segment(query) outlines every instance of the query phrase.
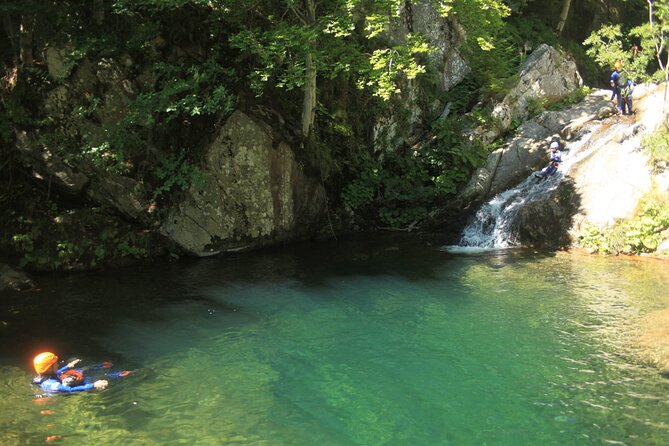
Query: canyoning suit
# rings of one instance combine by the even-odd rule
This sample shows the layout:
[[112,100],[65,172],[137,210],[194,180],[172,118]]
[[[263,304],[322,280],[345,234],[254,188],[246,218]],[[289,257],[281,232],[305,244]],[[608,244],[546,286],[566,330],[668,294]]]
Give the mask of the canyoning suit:
[[67,364],[61,368],[57,370],[55,374],[41,375],[34,378],[32,383],[40,386],[41,389],[48,393],[67,392],[78,392],[91,390],[94,388],[94,384],[85,379],[80,385],[70,387],[65,385],[61,382],[61,378],[66,371],[71,370],[75,370],[83,375],[83,371],[79,369],[70,368]]
[[611,100],[616,99],[616,106],[619,112],[622,112],[622,98],[620,93],[620,89],[618,85],[618,79],[621,75],[620,71],[615,68],[611,75],[610,79],[610,83],[612,90]]
[[622,106],[621,110],[623,114],[631,115],[633,113],[632,110],[632,94],[634,90],[635,83],[628,79],[627,85],[620,93],[622,100]]
[[[61,392],[68,393],[86,391],[94,389],[94,384],[88,377],[84,377],[84,371],[96,370],[109,368],[112,363],[103,363],[98,365],[93,366],[82,369],[71,368],[66,365],[57,370],[55,374],[44,375],[40,375],[34,378],[32,383],[39,386],[44,391],[51,394]],[[83,378],[83,382],[74,386],[67,386],[62,383],[63,377],[70,371],[77,371]],[[113,372],[104,374],[103,377],[108,378],[118,378],[126,376],[131,372],[122,370],[121,372]]]
[[617,109],[619,113],[626,114],[632,114],[632,99],[631,95],[635,85],[633,81],[629,80],[626,73],[615,69],[611,75],[610,83],[613,89],[611,100],[616,99]]
[[561,161],[561,152],[558,149],[550,153],[550,163],[540,175],[543,177],[547,177],[552,175],[556,173],[558,169],[559,164]]

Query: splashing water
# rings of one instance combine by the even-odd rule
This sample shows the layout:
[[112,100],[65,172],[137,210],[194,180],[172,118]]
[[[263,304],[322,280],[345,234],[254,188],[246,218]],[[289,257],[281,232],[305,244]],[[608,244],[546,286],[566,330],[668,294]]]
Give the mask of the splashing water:
[[516,234],[511,230],[512,225],[519,210],[528,204],[546,200],[565,178],[571,168],[594,153],[599,149],[612,142],[614,138],[622,136],[625,144],[637,142],[637,138],[628,139],[639,130],[640,125],[636,125],[626,128],[625,124],[611,125],[604,121],[587,125],[579,139],[568,144],[565,148],[563,154],[563,161],[558,172],[544,180],[539,180],[533,172],[523,181],[513,188],[498,194],[479,208],[463,231],[458,247],[446,247],[450,251],[454,250],[458,251],[465,247],[473,247],[487,249],[495,249],[515,247],[519,245]]

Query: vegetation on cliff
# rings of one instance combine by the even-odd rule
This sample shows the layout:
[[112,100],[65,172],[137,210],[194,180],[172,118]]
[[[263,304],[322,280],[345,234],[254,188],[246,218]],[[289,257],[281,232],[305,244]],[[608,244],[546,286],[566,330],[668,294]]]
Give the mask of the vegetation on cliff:
[[[221,120],[240,108],[274,124],[276,131],[297,148],[305,169],[327,184],[332,209],[346,209],[359,225],[408,229],[459,190],[493,146],[471,144],[462,137],[465,127],[495,125],[490,106],[506,92],[529,50],[546,40],[572,51],[593,85],[607,79],[579,49],[584,33],[609,20],[637,25],[644,20],[641,0],[612,2],[603,17],[596,2],[584,2],[578,14],[568,2],[453,0],[405,1],[396,0],[260,1],[251,3],[240,0],[67,0],[63,1],[5,0],[0,2],[2,90],[0,101],[0,196],[2,227],[0,250],[5,258],[39,270],[97,267],[124,257],[139,258],[162,252],[163,245],[152,230],[183,191],[201,178],[202,149]],[[67,193],[55,187],[52,178],[37,177],[18,148],[19,133],[28,131],[68,167],[88,173],[89,178],[128,177],[140,188],[147,215],[135,218],[124,217],[92,195]],[[449,90],[440,89],[432,42],[414,29],[413,11],[429,5],[453,29],[470,73]],[[417,132],[428,142],[418,150],[409,144],[377,148],[371,130],[380,116],[391,114],[401,125],[414,113],[401,96],[411,89],[420,92],[420,106],[450,103],[448,116],[438,120],[441,110],[425,114]]]

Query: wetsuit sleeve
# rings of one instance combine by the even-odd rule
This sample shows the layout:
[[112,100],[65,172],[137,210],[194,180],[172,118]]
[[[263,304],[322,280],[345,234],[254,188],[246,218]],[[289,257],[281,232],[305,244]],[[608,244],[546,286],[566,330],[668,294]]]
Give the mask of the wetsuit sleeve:
[[94,389],[94,384],[90,383],[85,384],[78,386],[69,387],[64,385],[56,380],[49,380],[41,384],[42,389],[49,392],[61,392],[68,393],[86,391]]
[[64,385],[55,379],[50,379],[41,383],[40,387],[45,391],[50,392],[61,392],[68,393],[86,391],[91,390],[95,387],[93,383],[87,383],[82,385],[70,387]]
[[56,375],[59,376],[65,371],[71,368],[66,364],[67,365],[65,365],[56,371]]
[[79,386],[69,387],[61,384],[59,389],[57,390],[60,392],[75,392],[88,391],[94,389],[94,384],[92,383],[88,383]]

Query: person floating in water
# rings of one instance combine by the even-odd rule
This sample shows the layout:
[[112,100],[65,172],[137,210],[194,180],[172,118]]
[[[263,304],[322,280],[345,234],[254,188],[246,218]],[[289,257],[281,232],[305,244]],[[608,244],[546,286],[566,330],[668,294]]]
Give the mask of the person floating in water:
[[546,178],[553,175],[557,172],[559,165],[561,161],[561,153],[559,149],[559,142],[554,138],[550,144],[549,165],[542,171],[535,174],[537,176],[541,178]]
[[[104,379],[100,379],[91,383],[84,375],[84,370],[75,368],[81,359],[76,359],[71,361],[62,367],[58,368],[58,356],[50,352],[43,352],[36,356],[33,361],[34,368],[38,375],[33,380],[33,384],[39,385],[42,390],[52,393],[59,392],[77,392],[86,391],[94,389],[101,390],[105,389],[108,385],[108,380]],[[107,377],[120,377],[128,375],[130,371],[124,371],[106,374]],[[86,370],[107,368],[111,367],[111,363],[104,363],[99,365],[87,368]]]

